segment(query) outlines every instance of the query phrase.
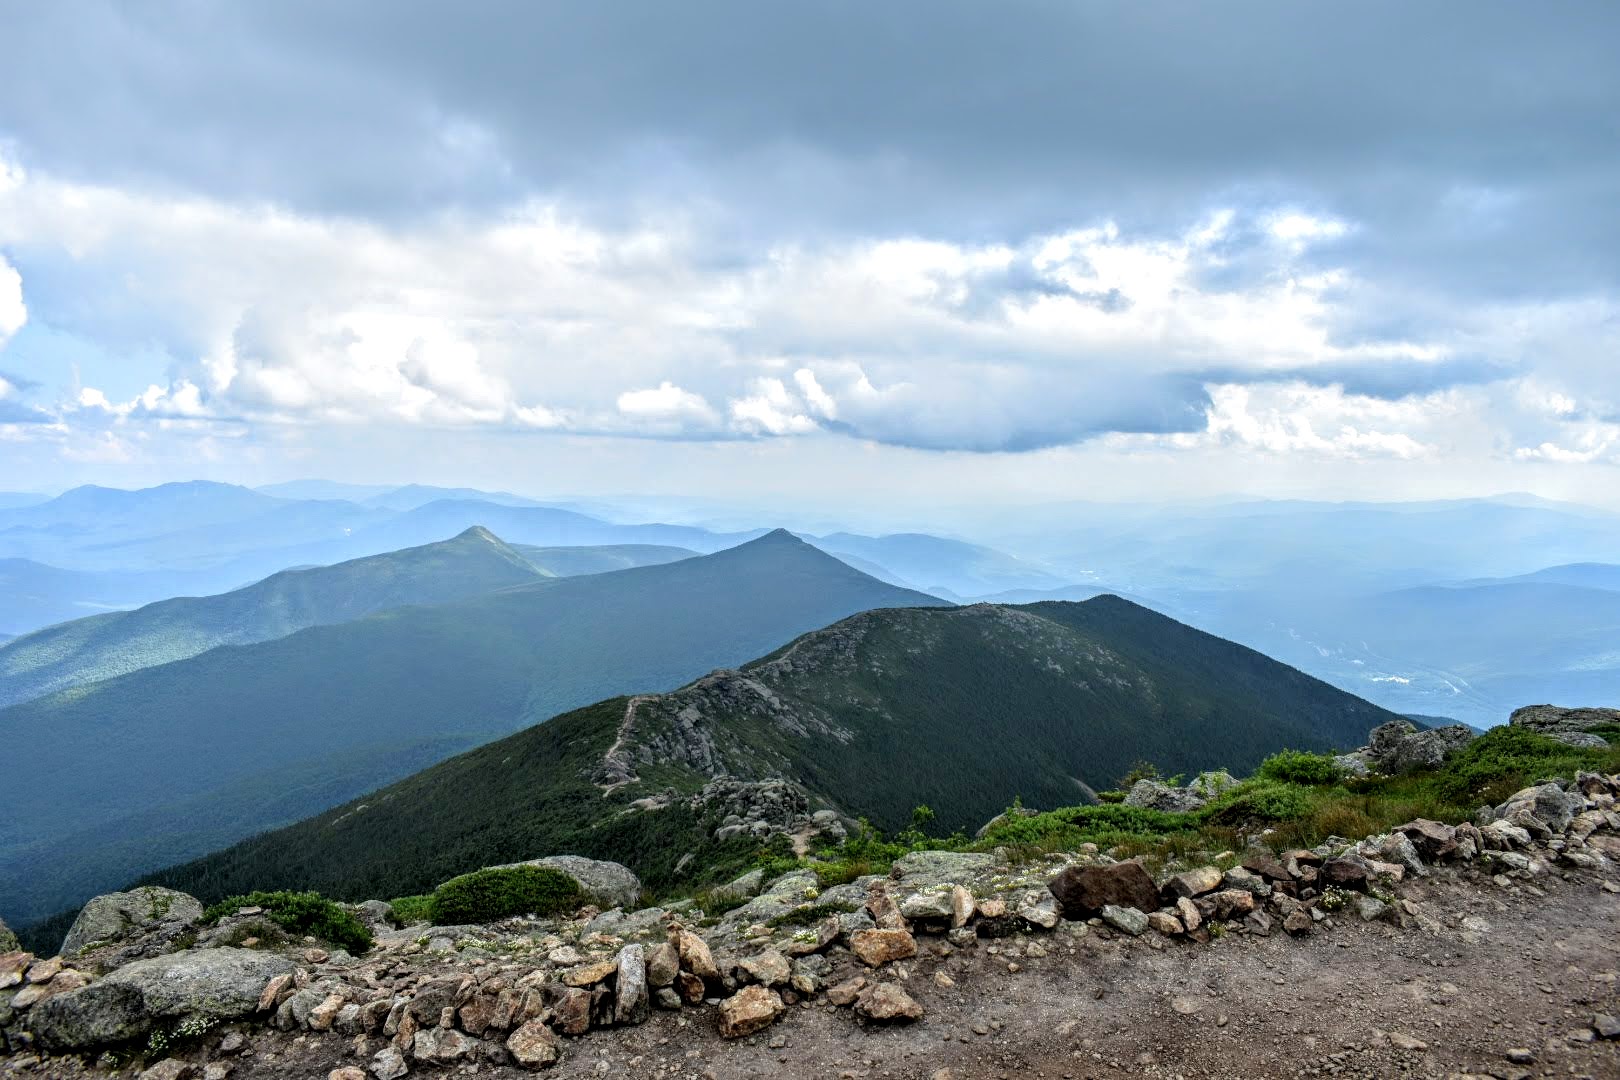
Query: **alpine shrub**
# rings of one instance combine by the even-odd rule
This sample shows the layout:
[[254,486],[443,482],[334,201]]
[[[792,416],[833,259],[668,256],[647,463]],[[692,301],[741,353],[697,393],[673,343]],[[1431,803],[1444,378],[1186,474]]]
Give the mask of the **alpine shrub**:
[[574,911],[586,901],[584,894],[575,878],[555,868],[542,866],[517,866],[504,868],[488,868],[460,876],[444,883],[432,894],[431,909],[432,921],[439,924],[480,923],[515,915],[533,914],[544,917]]
[[214,923],[244,907],[263,907],[265,917],[292,935],[311,935],[358,955],[368,950],[372,944],[371,933],[355,916],[336,903],[315,892],[276,891],[272,892],[258,891],[228,898],[206,909],[204,917],[205,922]]
[[1335,761],[1332,755],[1290,750],[1283,750],[1267,758],[1261,763],[1256,772],[1256,777],[1287,783],[1307,785],[1326,785],[1335,783],[1343,779],[1344,771]]

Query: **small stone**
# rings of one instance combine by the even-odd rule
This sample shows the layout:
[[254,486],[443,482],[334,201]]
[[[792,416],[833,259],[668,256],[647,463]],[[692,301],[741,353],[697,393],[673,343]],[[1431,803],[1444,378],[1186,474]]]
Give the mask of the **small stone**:
[[173,1058],[166,1058],[139,1073],[139,1080],[185,1080],[193,1075],[193,1069],[190,1063]]
[[1521,1065],[1533,1064],[1536,1059],[1535,1052],[1528,1048],[1514,1048],[1507,1050],[1505,1056],[1509,1062]]
[[1169,936],[1179,935],[1185,932],[1185,927],[1179,918],[1175,915],[1165,911],[1156,911],[1148,914],[1147,918],[1150,927],[1162,934]]
[[563,981],[568,986],[578,988],[590,987],[602,982],[614,974],[619,966],[617,960],[606,960],[595,963],[583,965],[571,969],[564,974]]
[[1601,1038],[1609,1040],[1620,1039],[1620,1019],[1608,1014],[1595,1014],[1592,1027]]
[[909,958],[916,955],[917,951],[915,940],[909,932],[901,929],[890,929],[876,928],[857,932],[850,937],[850,948],[861,961],[874,967],[897,960]]
[[308,1016],[308,1027],[314,1031],[327,1031],[331,1029],[339,1012],[345,1004],[345,1000],[340,994],[330,994],[311,1010]]
[[871,1020],[882,1022],[907,1022],[921,1019],[924,1014],[922,1008],[910,995],[893,983],[878,983],[867,986],[857,997],[854,1007],[857,1013]]
[[408,1066],[400,1050],[389,1045],[374,1055],[368,1068],[375,1080],[397,1080],[408,1073]]
[[344,1066],[330,1070],[327,1076],[327,1080],[367,1080],[365,1072],[360,1068],[353,1066]]
[[738,966],[744,970],[753,981],[767,987],[778,987],[788,982],[792,974],[792,968],[786,957],[780,952],[774,949],[769,949],[739,962]]
[[1422,1051],[1428,1048],[1426,1043],[1414,1037],[1398,1032],[1393,1032],[1389,1034],[1389,1043],[1398,1049],[1408,1051]]
[[668,987],[673,984],[679,972],[679,955],[674,946],[666,942],[646,949],[646,980],[651,987]]
[[673,943],[677,949],[682,967],[701,979],[718,981],[721,975],[707,943],[700,937],[688,930],[680,929],[674,935]]
[[752,1034],[769,1026],[785,1011],[786,1007],[778,993],[765,987],[756,985],[745,988],[723,1002],[719,1009],[719,1030],[723,1038],[733,1039]]
[[1105,923],[1131,936],[1139,936],[1149,928],[1149,921],[1147,916],[1135,908],[1109,904],[1102,908],[1101,917]]
[[1178,897],[1195,897],[1214,891],[1222,885],[1222,873],[1217,867],[1207,866],[1188,871],[1172,876],[1166,884]]
[[28,970],[27,981],[33,984],[41,984],[49,982],[62,970],[63,962],[59,955],[48,959],[36,961]]
[[532,1069],[553,1065],[560,1059],[561,1053],[559,1042],[555,1035],[547,1025],[538,1019],[531,1019],[519,1027],[506,1041],[506,1048],[520,1066]]
[[864,977],[857,976],[832,987],[827,991],[827,998],[834,1006],[843,1007],[853,1004],[862,988],[866,985],[867,981]]

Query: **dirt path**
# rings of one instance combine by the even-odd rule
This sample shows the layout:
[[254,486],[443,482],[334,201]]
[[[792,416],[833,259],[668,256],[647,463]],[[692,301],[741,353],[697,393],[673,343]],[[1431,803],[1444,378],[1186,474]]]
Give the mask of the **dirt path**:
[[[1571,1032],[1589,1039],[1593,1013],[1620,1013],[1620,895],[1608,894],[1589,874],[1549,875],[1541,897],[1523,884],[1506,889],[1470,872],[1470,878],[1412,882],[1404,889],[1424,926],[1347,923],[1302,940],[1231,935],[1203,948],[1149,937],[1110,940],[1072,926],[1042,936],[984,940],[959,951],[928,938],[918,959],[887,969],[928,1009],[925,1020],[904,1028],[864,1027],[823,1000],[795,1006],[782,1021],[758,1035],[728,1043],[715,1034],[713,1009],[658,1014],[646,1024],[567,1041],[565,1060],[544,1076],[736,1080],[772,1077],[968,1080],[972,1078],[1253,1077],[1333,1076],[1362,1078],[1455,1076],[1620,1078],[1620,1042],[1572,1041]],[[264,1033],[252,1036],[257,1055],[235,1060],[233,1080],[323,1076],[334,1067],[367,1063],[348,1038]],[[484,1064],[476,1075],[506,1078],[535,1075]],[[1517,1065],[1506,1056],[1512,1048],[1530,1051],[1533,1061]],[[466,1066],[454,1071],[415,1069],[412,1075],[468,1075]]]

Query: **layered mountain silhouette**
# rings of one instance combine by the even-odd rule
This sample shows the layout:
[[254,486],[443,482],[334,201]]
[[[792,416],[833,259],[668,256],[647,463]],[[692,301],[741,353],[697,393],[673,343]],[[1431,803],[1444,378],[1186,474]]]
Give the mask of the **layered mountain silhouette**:
[[1114,782],[1140,758],[1177,773],[1222,766],[1245,771],[1282,746],[1318,750],[1353,747],[1394,715],[1255,652],[1108,595],[1081,603],[880,610],[842,619],[740,669],[713,672],[673,692],[604,700],[465,754],[321,815],[152,877],[208,898],[287,882],[354,899],[414,894],[468,868],[568,851],[627,862],[656,890],[725,860],[727,841],[716,840],[697,794],[712,777],[787,778],[805,787],[815,804],[895,830],[925,803],[944,830],[972,829],[1020,797],[1029,806],[1072,805]]
[[441,605],[394,608],[337,625],[313,626],[269,642],[221,646],[195,656],[61,691],[0,710],[0,742],[14,749],[32,784],[53,796],[17,807],[0,822],[0,909],[8,920],[28,921],[152,868],[204,853],[261,830],[304,817],[493,738],[618,692],[672,688],[706,671],[755,657],[810,629],[870,608],[938,604],[934,597],[884,584],[780,531],[714,555],[588,576],[544,579]]

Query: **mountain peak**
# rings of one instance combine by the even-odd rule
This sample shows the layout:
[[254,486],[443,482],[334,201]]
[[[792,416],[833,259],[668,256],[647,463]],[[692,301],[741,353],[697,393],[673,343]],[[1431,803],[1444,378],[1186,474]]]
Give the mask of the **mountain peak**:
[[481,525],[472,525],[453,538],[456,541],[471,541],[476,540],[494,544],[505,544],[498,537],[485,527]]

